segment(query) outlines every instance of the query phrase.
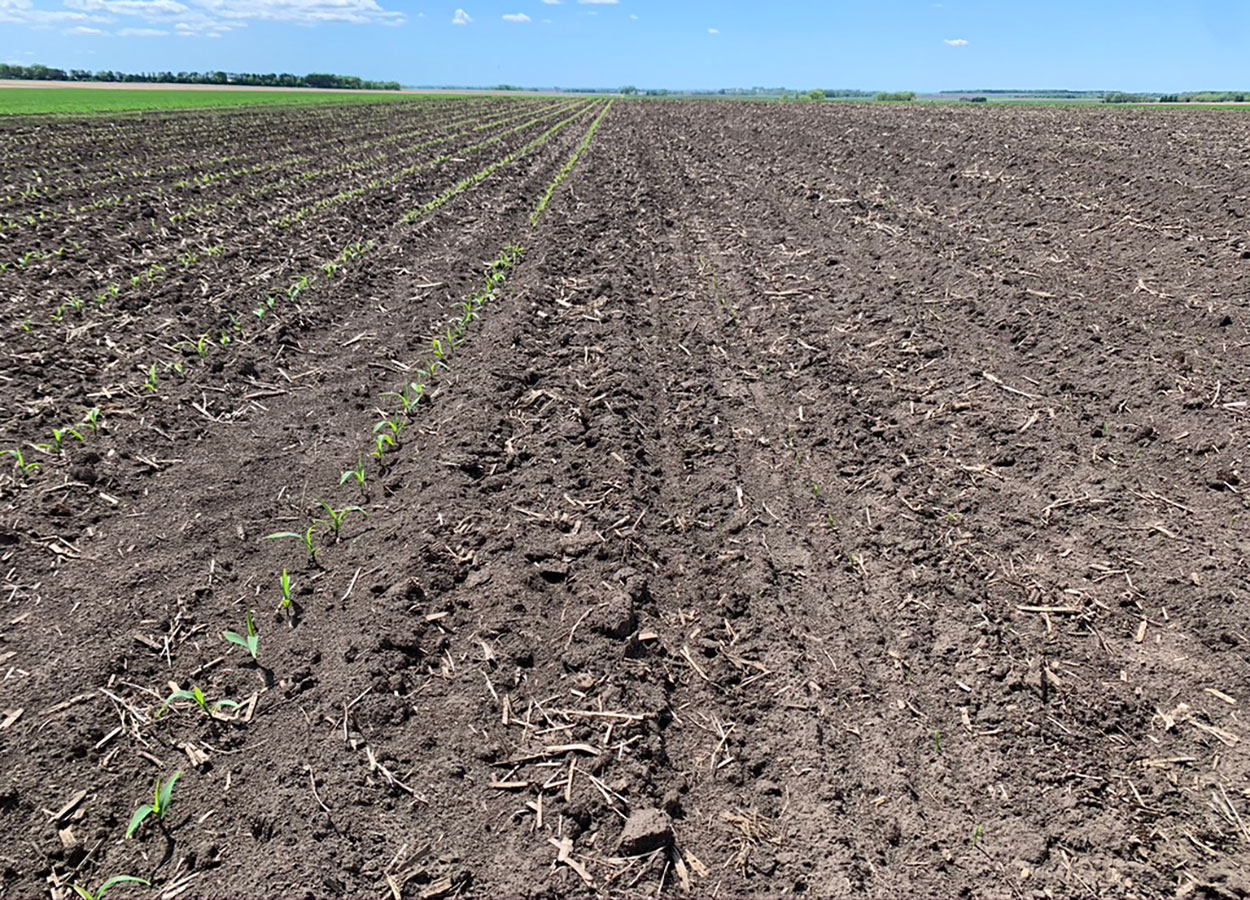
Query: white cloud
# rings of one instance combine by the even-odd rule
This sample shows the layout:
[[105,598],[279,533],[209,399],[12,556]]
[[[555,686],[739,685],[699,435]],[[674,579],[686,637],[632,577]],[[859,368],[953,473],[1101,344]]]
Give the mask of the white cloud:
[[631,13],[629,16],[630,19],[635,21],[639,20],[639,16],[636,14]]
[[717,35],[720,33],[718,28],[708,28],[707,30],[709,35]]
[[169,32],[163,29],[126,27],[121,29],[116,32],[117,36],[122,37],[137,37],[142,38],[167,36]]
[[547,5],[560,5],[564,0],[542,0],[543,3]]
[[529,23],[532,21],[530,17],[524,13],[516,13],[514,14],[504,14],[501,18],[505,21],[515,23]]
[[584,5],[618,5],[620,0],[578,0],[578,3]]
[[103,35],[107,33],[102,30],[97,28],[79,25],[72,28],[66,29],[63,33],[69,35],[94,36]]
[[147,31],[164,30],[175,19],[185,26],[178,33],[216,36],[245,26],[249,20],[309,25],[326,23],[400,25],[406,20],[403,12],[383,8],[377,0],[60,0],[39,0],[40,6],[35,5],[36,0],[0,0],[0,23],[25,25],[37,27],[71,23],[113,24],[131,19],[157,28],[136,27],[117,31]]
[[465,26],[473,22],[472,17],[468,15],[466,11],[458,8],[455,12],[452,22],[453,25],[460,26]]
[[35,9],[31,0],[0,0],[0,23],[44,27],[72,22],[99,21],[99,17],[90,16],[82,12],[59,10]]
[[968,45],[969,41],[962,39],[947,39],[943,42],[951,47],[963,47]]

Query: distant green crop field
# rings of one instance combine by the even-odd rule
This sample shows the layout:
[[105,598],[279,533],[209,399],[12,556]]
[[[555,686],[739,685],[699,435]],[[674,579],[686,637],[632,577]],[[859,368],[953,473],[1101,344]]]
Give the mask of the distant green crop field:
[[258,105],[359,104],[411,101],[418,95],[394,93],[238,90],[223,89],[195,90],[173,89],[45,88],[2,87],[0,91],[0,115],[60,114],[72,115],[134,111],[232,107]]

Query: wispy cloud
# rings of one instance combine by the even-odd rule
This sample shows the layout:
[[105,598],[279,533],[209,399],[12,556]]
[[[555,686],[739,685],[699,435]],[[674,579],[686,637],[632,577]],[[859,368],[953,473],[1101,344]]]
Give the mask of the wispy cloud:
[[453,25],[460,26],[465,26],[472,23],[474,20],[465,10],[457,8],[455,12],[452,22]]
[[942,42],[951,47],[961,47],[968,46],[969,41],[961,38],[955,39],[947,39]]
[[[120,36],[157,36],[171,25],[177,25],[177,33],[185,35],[216,36],[243,27],[250,21],[316,25],[325,23],[399,25],[405,21],[404,12],[382,8],[377,0],[184,0],[59,0],[40,0],[36,7],[36,0],[0,0],[0,23],[41,27],[77,23],[90,30],[73,32],[77,34],[109,34],[96,25],[124,25],[115,32]],[[126,25],[127,20],[138,24]]]
[[582,5],[618,5],[620,0],[578,0],[578,3]]
[[524,13],[515,13],[513,14],[503,14],[502,19],[505,21],[515,23],[529,23],[532,21],[530,17]]
[[546,5],[561,5],[564,0],[541,0]]
[[718,28],[711,27],[707,29],[708,34],[713,35],[719,35],[720,32]]

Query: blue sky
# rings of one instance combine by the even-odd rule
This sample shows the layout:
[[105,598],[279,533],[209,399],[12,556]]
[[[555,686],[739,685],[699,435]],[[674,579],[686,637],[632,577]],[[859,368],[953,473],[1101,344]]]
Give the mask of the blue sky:
[[790,0],[784,4],[727,0],[456,0],[446,4],[409,0],[0,0],[0,60],[75,68],[123,70],[330,71],[415,84],[684,87],[699,88],[766,86],[928,90],[1002,87],[1147,90],[1250,89],[1250,3],[1245,0],[941,0]]

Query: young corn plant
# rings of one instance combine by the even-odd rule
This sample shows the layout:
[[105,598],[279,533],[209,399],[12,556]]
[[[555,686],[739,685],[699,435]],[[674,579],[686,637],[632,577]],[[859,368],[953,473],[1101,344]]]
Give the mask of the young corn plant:
[[391,434],[377,434],[375,444],[375,449],[372,455],[379,461],[383,460],[387,452],[396,448],[397,444],[394,438]]
[[[247,649],[254,661],[259,659],[259,636],[254,622],[253,611],[248,609],[245,619],[245,634],[241,635],[232,631],[223,631],[223,637],[226,641]],[[287,593],[289,597],[289,579],[288,577]]]
[[318,549],[315,542],[315,534],[316,524],[308,525],[306,532],[280,532],[266,535],[264,539],[293,539],[301,543],[309,554],[309,560],[316,565]]
[[343,525],[348,514],[356,512],[367,518],[367,512],[359,506],[348,506],[336,511],[330,504],[321,500],[316,501],[326,510],[330,518],[329,527],[336,541],[339,539]]
[[284,569],[280,577],[280,590],[282,599],[281,606],[282,609],[289,610],[292,605],[292,581],[288,571]]
[[366,485],[366,476],[365,465],[362,459],[358,459],[356,467],[343,472],[340,479],[340,486],[346,483],[350,480],[355,480],[360,488],[364,489]]
[[53,429],[52,434],[53,438],[51,443],[37,445],[38,449],[50,454],[59,454],[63,453],[65,440],[69,437],[73,437],[82,442],[85,440],[82,434],[74,429],[69,427],[62,429]]
[[158,719],[174,702],[185,700],[191,701],[205,714],[211,718],[216,718],[222,709],[228,708],[237,709],[240,705],[237,701],[227,700],[210,701],[205,693],[197,686],[193,686],[190,691],[182,690],[175,691],[167,698],[158,711],[157,715]]
[[130,876],[113,876],[102,883],[93,891],[76,884],[70,886],[82,900],[103,900],[113,887],[119,884],[128,883],[138,884],[144,886],[150,886],[150,882],[141,878]]
[[157,393],[157,367],[155,363],[151,365],[151,366],[148,372],[148,378],[144,385],[146,389],[153,393]]
[[405,414],[410,415],[424,396],[425,386],[419,382],[405,382],[398,392],[388,392],[383,394],[383,398],[392,397],[397,399],[401,405]]
[[101,411],[97,406],[88,411],[85,415],[83,422],[93,433],[98,433],[101,426]]
[[25,475],[32,475],[39,471],[40,464],[26,461],[22,452],[20,449],[15,448],[4,452],[5,454],[13,458],[15,462],[15,467],[19,469]]
[[177,771],[164,781],[158,776],[155,792],[154,803],[141,806],[134,813],[127,829],[125,837],[129,840],[141,826],[151,817],[158,821],[163,820],[172,804],[172,792],[175,785],[182,775],[182,771]]

